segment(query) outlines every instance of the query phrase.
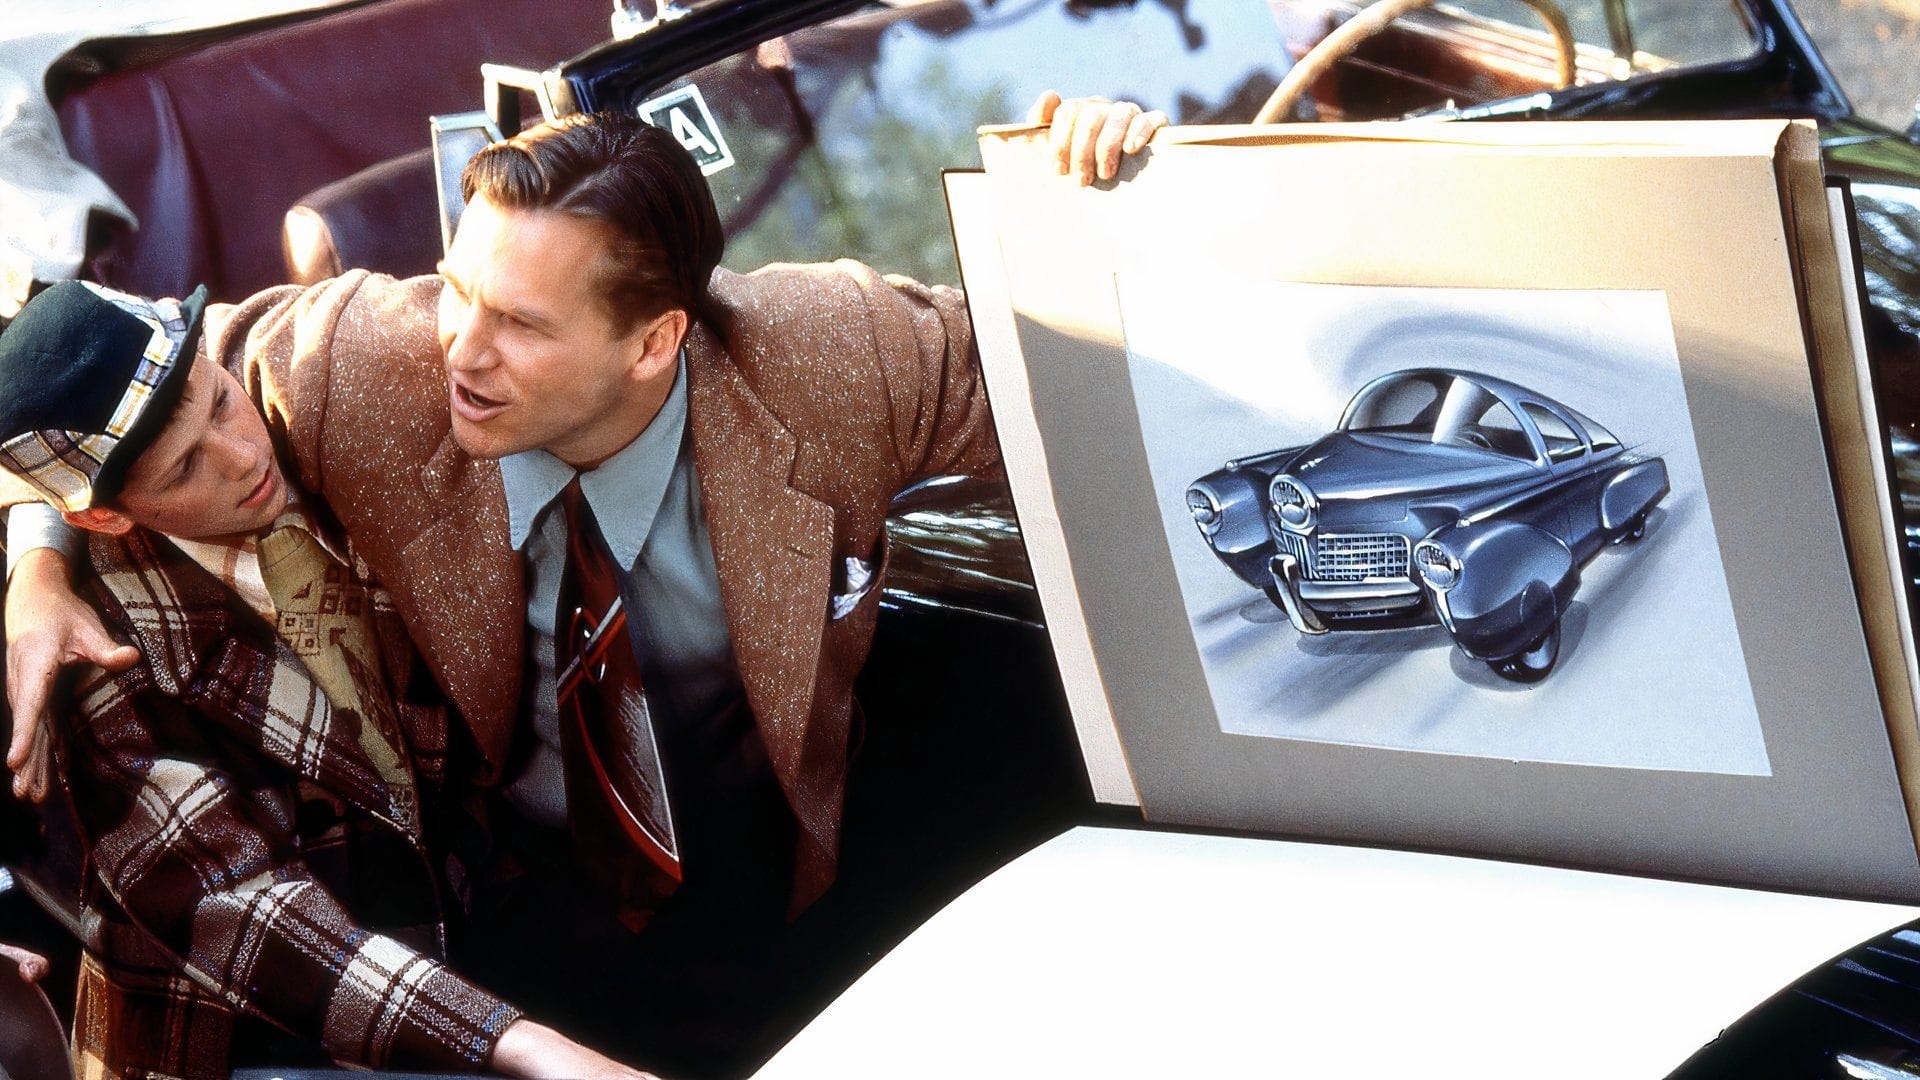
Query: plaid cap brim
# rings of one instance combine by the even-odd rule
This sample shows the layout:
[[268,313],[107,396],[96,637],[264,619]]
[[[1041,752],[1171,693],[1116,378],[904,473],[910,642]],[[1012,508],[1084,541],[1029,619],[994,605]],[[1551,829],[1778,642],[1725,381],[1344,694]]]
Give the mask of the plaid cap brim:
[[[116,375],[126,381],[107,421],[94,431],[48,428],[22,432],[0,443],[0,465],[21,478],[58,510],[80,512],[116,495],[128,469],[164,427],[185,386],[199,340],[206,297],[204,286],[182,301],[148,301],[87,282],[80,282],[94,297],[138,321],[147,331],[139,356],[120,363]],[[69,333],[84,333],[80,328],[67,327]],[[47,357],[48,362],[59,363],[62,357]]]

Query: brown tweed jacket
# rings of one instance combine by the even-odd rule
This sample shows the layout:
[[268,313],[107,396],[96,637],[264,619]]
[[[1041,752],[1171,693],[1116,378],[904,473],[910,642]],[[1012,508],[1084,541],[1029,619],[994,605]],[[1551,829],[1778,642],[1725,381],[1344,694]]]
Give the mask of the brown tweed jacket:
[[[998,453],[961,294],[881,275],[855,262],[773,267],[746,276],[716,272],[708,314],[688,339],[689,430],[737,664],[771,760],[800,825],[795,904],[811,902],[833,879],[848,762],[853,682],[870,649],[879,588],[839,619],[830,619],[834,567],[855,556],[885,570],[885,517],[892,496],[926,476],[996,473]],[[510,745],[522,678],[525,607],[521,560],[509,545],[504,493],[496,463],[467,456],[451,438],[447,381],[434,325],[440,278],[394,279],[356,271],[314,287],[272,290],[209,316],[205,348],[244,378],[289,452],[300,483],[326,499],[357,551],[391,593],[423,655],[469,724],[489,767],[497,771]]]
[[[80,1076],[227,1078],[230,1047],[240,1026],[265,1020],[347,1064],[452,1069],[484,1067],[497,1036],[520,1014],[428,957],[444,946],[436,882],[421,841],[416,792],[396,791],[393,772],[383,777],[363,749],[360,716],[332,706],[287,644],[226,587],[171,545],[137,529],[122,540],[92,537],[93,589],[109,627],[141,648],[144,662],[115,677],[94,669],[79,688],[80,707],[64,742],[65,771],[88,858],[82,921],[86,938],[73,1037]],[[414,684],[395,701],[415,784],[435,785],[444,766],[446,717],[395,613],[374,592],[374,621],[387,671]]]

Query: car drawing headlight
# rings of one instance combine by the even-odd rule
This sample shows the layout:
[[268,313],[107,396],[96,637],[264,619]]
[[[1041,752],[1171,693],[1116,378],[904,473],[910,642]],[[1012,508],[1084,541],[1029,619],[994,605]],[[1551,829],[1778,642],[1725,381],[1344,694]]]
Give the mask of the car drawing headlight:
[[1195,486],[1187,491],[1187,504],[1194,522],[1203,536],[1211,538],[1219,532],[1223,521],[1223,511],[1211,493],[1203,488]]
[[1445,591],[1457,585],[1460,579],[1462,568],[1460,561],[1440,543],[1425,539],[1415,546],[1412,552],[1413,562],[1423,580],[1431,587],[1439,591]]
[[1293,478],[1282,475],[1274,477],[1269,486],[1269,497],[1272,510],[1282,526],[1290,531],[1304,533],[1312,528],[1315,518],[1313,496],[1305,486]]

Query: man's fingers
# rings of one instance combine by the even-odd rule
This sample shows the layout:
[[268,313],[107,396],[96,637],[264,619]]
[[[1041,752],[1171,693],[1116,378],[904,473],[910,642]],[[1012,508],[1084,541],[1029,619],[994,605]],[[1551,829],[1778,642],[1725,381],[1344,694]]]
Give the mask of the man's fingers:
[[52,745],[46,729],[43,725],[36,732],[31,742],[27,760],[16,780],[16,796],[32,804],[43,804],[50,792],[52,781]]
[[1154,110],[1140,113],[1132,117],[1128,125],[1124,145],[1124,151],[1129,154],[1138,152],[1146,146],[1156,132],[1169,122],[1165,112]]
[[76,626],[72,639],[62,658],[62,665],[84,662],[117,672],[125,669],[138,660],[140,655],[136,647],[115,642],[95,618]]
[[1131,121],[1140,110],[1138,105],[1130,102],[1120,102],[1108,107],[1102,126],[1094,144],[1094,153],[1097,175],[1102,180],[1111,180],[1117,175]]
[[15,946],[0,944],[0,957],[16,965],[22,978],[29,982],[36,982],[46,974],[49,968],[49,962],[38,954]]
[[117,673],[127,670],[140,660],[141,654],[137,647],[130,645],[110,645],[98,654],[87,657],[91,662],[109,672]]
[[1107,113],[1104,103],[1092,103],[1076,110],[1072,132],[1071,153],[1071,171],[1083,186],[1092,182],[1094,169],[1093,158],[1093,145],[1104,123]]
[[34,730],[32,725],[16,723],[12,730],[5,758],[5,763],[8,769],[16,772],[22,768],[27,761]]
[[18,770],[26,764],[29,745],[46,719],[43,714],[54,675],[50,665],[22,665],[20,670],[10,671],[8,686],[9,705],[14,724],[6,761],[8,768]]
[[1027,115],[1027,123],[1035,125],[1049,124],[1063,99],[1056,91],[1048,90],[1043,92],[1030,108]]
[[29,803],[38,804],[44,801],[49,780],[48,749],[40,729],[36,728],[29,733],[17,756],[10,747],[8,764],[13,773],[11,787],[16,798]]
[[1077,99],[1059,103],[1050,120],[1049,140],[1054,150],[1056,170],[1064,176],[1070,171],[1072,138],[1077,115],[1082,111],[1081,102]]

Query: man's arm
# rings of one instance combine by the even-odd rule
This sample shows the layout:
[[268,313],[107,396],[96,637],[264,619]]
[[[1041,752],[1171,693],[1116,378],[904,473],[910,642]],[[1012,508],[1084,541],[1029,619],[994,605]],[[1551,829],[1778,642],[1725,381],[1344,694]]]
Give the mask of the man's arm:
[[[999,476],[999,451],[964,296],[955,290],[892,276],[879,280],[863,266],[845,263],[861,283],[871,317],[903,475],[902,487],[940,475]],[[1083,184],[1114,179],[1123,156],[1142,151],[1167,120],[1165,113],[1148,111],[1133,102],[1086,98],[1063,100],[1057,92],[1047,91],[1028,109],[1028,123],[1049,126],[1049,138],[1056,151],[1056,169]]]

